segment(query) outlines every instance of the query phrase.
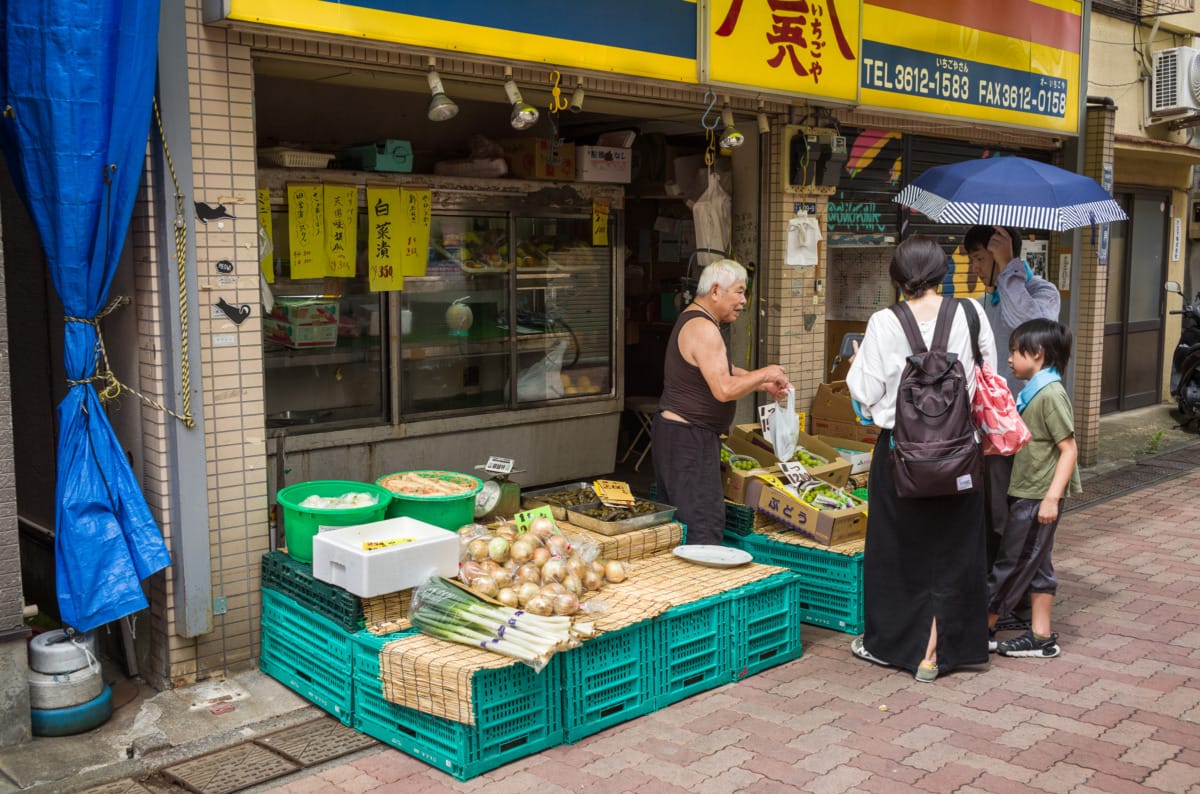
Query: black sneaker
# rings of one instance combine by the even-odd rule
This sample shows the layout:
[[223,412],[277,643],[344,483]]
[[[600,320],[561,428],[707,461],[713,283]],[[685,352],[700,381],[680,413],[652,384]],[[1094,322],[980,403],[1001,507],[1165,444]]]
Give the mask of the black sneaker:
[[997,652],[1000,656],[1017,657],[1052,658],[1058,656],[1061,649],[1057,643],[1057,634],[1052,634],[1046,639],[1042,640],[1036,639],[1031,631],[1026,631],[1025,633],[998,643]]
[[1027,631],[1031,630],[1031,620],[1027,617],[1019,617],[1010,613],[998,621],[995,628],[998,631]]

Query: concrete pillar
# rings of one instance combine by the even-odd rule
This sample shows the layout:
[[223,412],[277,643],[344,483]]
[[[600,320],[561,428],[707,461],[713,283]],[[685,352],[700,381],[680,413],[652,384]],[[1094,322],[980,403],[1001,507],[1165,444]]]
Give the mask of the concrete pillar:
[[27,743],[31,738],[29,689],[27,679],[27,641],[30,633],[23,621],[23,588],[20,561],[13,436],[8,321],[5,291],[2,217],[0,220],[0,748]]

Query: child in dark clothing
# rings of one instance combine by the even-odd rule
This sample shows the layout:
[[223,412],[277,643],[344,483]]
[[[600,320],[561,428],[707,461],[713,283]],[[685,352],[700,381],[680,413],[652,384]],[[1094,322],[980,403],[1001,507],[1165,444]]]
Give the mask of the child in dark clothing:
[[[1072,342],[1070,330],[1054,320],[1036,319],[1020,324],[1011,334],[1009,363],[1016,377],[1028,382],[1017,397],[1017,406],[1032,435],[1031,441],[1015,455],[1009,491],[1009,515],[1002,545],[989,577],[989,627],[993,635],[990,642],[999,654],[1007,656],[1050,658],[1060,653],[1056,635],[1051,630],[1051,611],[1057,583],[1050,555],[1064,497],[1081,492],[1071,402],[1061,381],[1060,371],[1069,361]],[[1006,615],[1027,590],[1032,604],[1032,630],[995,644],[994,629],[1000,615]]]

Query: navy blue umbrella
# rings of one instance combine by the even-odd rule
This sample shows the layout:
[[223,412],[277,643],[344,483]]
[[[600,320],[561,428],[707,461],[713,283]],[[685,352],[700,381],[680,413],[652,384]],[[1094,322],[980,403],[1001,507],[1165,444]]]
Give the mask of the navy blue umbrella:
[[999,225],[1041,230],[1060,231],[1096,224],[1126,220],[1127,215],[1116,201],[1094,179],[1048,164],[1016,156],[999,156],[932,167],[899,192],[894,201],[915,210],[937,222],[970,225]]

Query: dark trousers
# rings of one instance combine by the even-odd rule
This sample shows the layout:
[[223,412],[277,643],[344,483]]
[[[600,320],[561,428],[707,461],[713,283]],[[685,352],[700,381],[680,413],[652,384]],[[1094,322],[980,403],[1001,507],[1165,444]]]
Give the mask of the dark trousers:
[[725,517],[720,466],[720,437],[714,432],[691,424],[666,419],[658,412],[652,422],[653,455],[658,501],[676,507],[676,518],[687,526],[687,543],[720,545],[723,538]]
[[1039,523],[1037,515],[1041,500],[1012,498],[1010,502],[1009,520],[1001,548],[989,579],[989,613],[1004,616],[1029,593],[1043,593],[1056,594],[1058,584],[1052,562],[1052,549],[1058,520],[1045,524]]

